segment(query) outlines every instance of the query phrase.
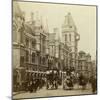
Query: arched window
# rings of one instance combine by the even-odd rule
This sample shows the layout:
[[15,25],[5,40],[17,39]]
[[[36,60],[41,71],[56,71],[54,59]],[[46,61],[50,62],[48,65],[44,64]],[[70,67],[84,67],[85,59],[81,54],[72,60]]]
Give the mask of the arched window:
[[35,53],[32,53],[32,63],[35,63]]

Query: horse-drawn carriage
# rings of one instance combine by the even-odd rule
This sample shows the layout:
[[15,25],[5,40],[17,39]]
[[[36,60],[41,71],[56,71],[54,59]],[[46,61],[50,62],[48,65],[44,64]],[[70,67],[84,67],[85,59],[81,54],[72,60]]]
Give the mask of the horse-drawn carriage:
[[70,70],[65,70],[67,71],[63,72],[63,89],[65,90],[69,89],[67,90],[72,90],[74,86],[75,80],[75,72]]
[[66,90],[68,89],[69,90],[73,89],[73,79],[72,75],[67,75],[67,73],[65,72],[63,72],[63,89]]
[[48,70],[46,73],[46,89],[58,89],[59,81],[59,71],[55,69],[51,70]]

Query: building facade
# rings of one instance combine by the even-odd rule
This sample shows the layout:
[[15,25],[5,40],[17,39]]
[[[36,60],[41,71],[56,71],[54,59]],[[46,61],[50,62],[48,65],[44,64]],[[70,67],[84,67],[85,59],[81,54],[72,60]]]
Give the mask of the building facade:
[[33,72],[44,72],[49,69],[58,69],[62,71],[66,71],[68,69],[72,69],[74,68],[77,73],[82,73],[87,76],[90,77],[92,74],[93,73],[95,74],[96,72],[93,66],[96,64],[91,61],[91,56],[90,54],[86,54],[84,51],[80,51],[78,54],[78,41],[80,40],[80,36],[77,32],[77,29],[74,22],[72,17],[70,13],[68,13],[65,17],[64,23],[63,24],[61,28],[62,28],[62,32],[61,33],[62,37],[62,41],[59,35],[59,31],[58,28],[54,28],[54,29],[53,33],[50,33],[47,27],[45,28],[42,22],[41,17],[40,19],[37,15],[35,19],[33,11],[30,15],[30,18],[32,18],[28,21],[26,21],[25,17],[25,13],[21,11],[21,10],[17,2],[13,2],[13,45],[13,69],[14,73],[13,74],[15,83],[17,79],[17,81],[21,86],[28,76],[29,80]]
[[[12,42],[13,48],[13,55],[12,53],[13,59],[13,72],[14,70],[13,76],[15,76],[14,80],[17,80],[18,83],[19,81],[19,84],[22,84],[21,80],[23,79],[22,75],[20,74],[23,73],[24,75],[24,70],[25,68],[23,64],[24,62],[24,58],[25,60],[24,55],[24,34],[25,30],[24,32],[24,26],[25,20],[23,14],[23,13],[20,8],[18,4],[15,2],[13,4],[14,8],[13,6],[14,10],[13,8],[13,35],[12,33],[13,39],[13,44]],[[17,73],[17,78],[16,76]],[[13,81],[15,82],[17,81]]]
[[81,73],[88,78],[90,78],[93,72],[92,64],[91,55],[84,52],[85,51],[80,51],[78,54],[78,73],[80,74]]
[[78,33],[77,34],[77,29],[74,22],[72,17],[71,14],[72,13],[68,13],[65,17],[64,24],[63,22],[62,29],[62,33],[63,43],[67,45],[70,49],[70,52],[68,56],[69,56],[68,59],[69,57],[68,61],[68,65],[69,69],[71,67],[75,67],[73,68],[77,69],[78,63],[78,54],[77,56],[78,52],[78,42],[80,39],[80,37]]
[[14,80],[17,80],[18,84],[19,82],[21,86],[26,79],[25,75],[29,77],[32,73],[34,71],[44,71],[48,68],[47,67],[46,53],[48,49],[48,34],[46,30],[44,29],[43,24],[42,24],[40,19],[38,19],[34,20],[34,13],[31,13],[30,15],[31,19],[27,22],[25,19],[25,13],[21,11],[21,10],[17,2],[13,2],[14,9],[13,12],[13,45],[13,62]]

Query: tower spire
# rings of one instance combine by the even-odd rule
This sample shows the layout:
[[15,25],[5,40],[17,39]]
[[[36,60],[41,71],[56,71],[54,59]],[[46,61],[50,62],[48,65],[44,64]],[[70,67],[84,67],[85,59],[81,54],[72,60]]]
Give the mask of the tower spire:
[[65,17],[65,19],[64,24],[68,25],[75,26],[75,24],[72,17],[70,12],[68,12],[68,13]]
[[[63,22],[62,29],[63,29],[65,28],[67,32],[68,31],[77,31],[75,24],[70,12],[68,12],[68,13],[65,17],[64,24]],[[63,30],[62,30],[62,31],[63,31]]]

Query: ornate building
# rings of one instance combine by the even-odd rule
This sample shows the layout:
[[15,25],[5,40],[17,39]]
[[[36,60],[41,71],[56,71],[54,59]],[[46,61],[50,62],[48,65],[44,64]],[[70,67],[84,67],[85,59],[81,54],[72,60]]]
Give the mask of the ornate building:
[[23,69],[25,69],[24,64],[25,59],[24,54],[25,53],[24,46],[24,36],[25,30],[24,32],[25,28],[24,27],[25,19],[23,15],[23,13],[20,8],[18,4],[15,2],[13,2],[13,7],[14,5],[13,9],[14,7],[13,12],[13,35],[12,33],[13,39],[13,44],[12,42],[13,48],[13,55],[12,53],[13,59],[13,71],[14,71],[13,75],[14,77],[17,73],[17,76],[15,80],[17,79],[17,80],[21,86],[24,76],[21,75],[24,74],[25,70]]
[[68,55],[70,51],[69,46],[68,48],[67,44],[64,44],[61,40],[60,35],[59,37],[59,32],[58,28],[54,28],[54,32],[53,33],[49,33],[49,56],[51,57],[51,61],[54,62],[50,65],[54,65],[51,67],[56,68],[60,70],[64,70],[67,69],[68,61],[69,56]]
[[28,22],[26,22],[25,17],[25,13],[21,11],[21,10],[17,2],[13,2],[14,9],[13,10],[13,63],[14,75],[18,74],[17,75],[18,79],[17,81],[19,81],[20,85],[22,84],[26,77],[24,76],[26,75],[30,76],[32,71],[45,71],[47,68],[46,54],[48,49],[48,33],[44,27],[40,19],[36,18],[38,19],[34,20],[34,13],[32,13],[30,14],[31,18]]
[[63,43],[67,45],[71,50],[70,53],[69,52],[67,59],[68,57],[68,65],[67,66],[68,68],[73,67],[76,69],[77,69],[78,63],[78,55],[77,57],[78,49],[78,42],[80,38],[79,34],[77,33],[77,29],[74,22],[72,17],[70,13],[68,13],[65,17],[64,24],[63,22],[62,29],[62,37]]

